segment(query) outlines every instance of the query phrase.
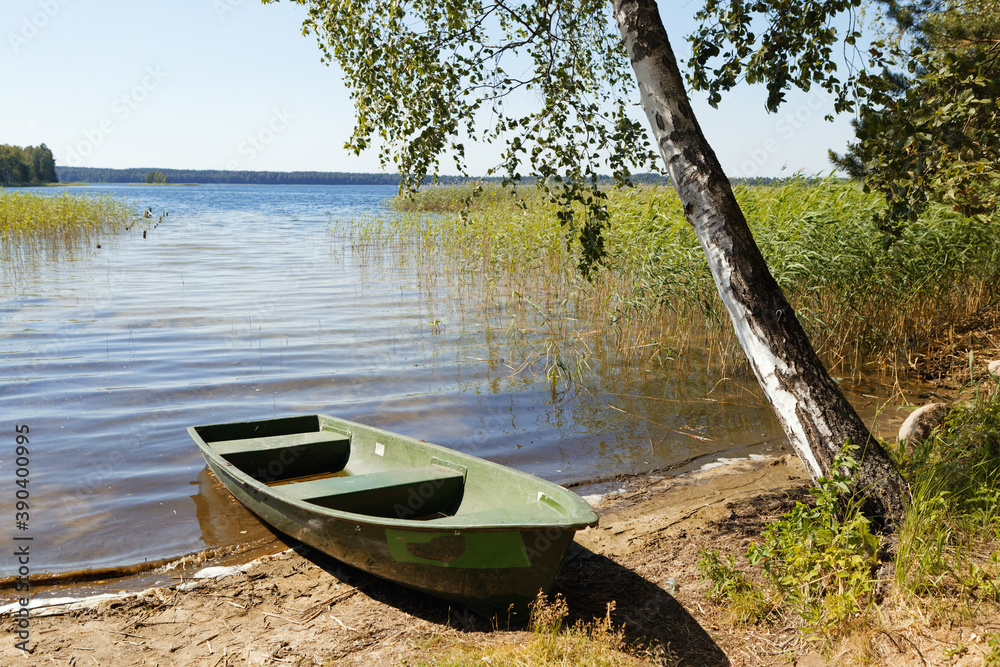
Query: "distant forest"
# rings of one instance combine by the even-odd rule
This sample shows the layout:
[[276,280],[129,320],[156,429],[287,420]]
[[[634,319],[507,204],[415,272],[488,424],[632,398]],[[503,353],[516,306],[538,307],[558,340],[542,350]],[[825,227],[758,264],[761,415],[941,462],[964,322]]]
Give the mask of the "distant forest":
[[0,185],[23,185],[52,183],[57,181],[57,172],[52,151],[43,143],[36,147],[32,146],[22,147],[5,144],[0,145]]
[[76,182],[89,183],[146,183],[148,173],[160,173],[171,183],[191,183],[212,184],[217,183],[242,184],[348,185],[398,185],[399,175],[304,171],[281,172],[277,171],[242,171],[151,168],[136,168],[120,169],[85,167],[70,167],[56,166],[59,182],[70,183]]
[[[400,177],[396,174],[356,173],[305,171],[241,171],[150,168],[134,168],[122,169],[56,166],[56,172],[61,183],[145,183],[149,173],[160,173],[171,183],[204,183],[330,185],[398,185]],[[659,174],[648,173],[633,175],[633,181],[642,184],[669,183],[669,179]],[[465,178],[457,176],[440,176],[438,182],[446,185],[464,182]],[[499,176],[474,180],[500,181]],[[601,179],[610,181],[610,176]]]
[[[284,184],[307,185],[398,185],[400,177],[396,174],[356,173],[305,171],[243,171],[146,168],[113,169],[107,168],[54,166],[59,182],[68,183],[146,183],[150,173],[159,174],[164,180],[158,182],[213,184],[255,184],[278,185]],[[655,173],[642,173],[632,175],[632,181],[637,184],[657,184],[666,185],[670,183],[668,176]],[[731,179],[734,184],[757,185],[776,184],[790,179],[784,178],[755,177]],[[438,182],[444,185],[460,183],[468,179],[456,176],[440,176]],[[490,177],[476,180],[500,182],[500,177]],[[607,176],[600,179],[609,183],[612,179]]]

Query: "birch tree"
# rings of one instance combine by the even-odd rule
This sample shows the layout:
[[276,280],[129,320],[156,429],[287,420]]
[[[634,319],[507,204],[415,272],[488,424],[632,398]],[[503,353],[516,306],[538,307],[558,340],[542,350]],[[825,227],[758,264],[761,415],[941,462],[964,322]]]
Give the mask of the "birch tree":
[[[407,183],[417,185],[438,169],[441,156],[453,156],[456,168],[464,174],[464,141],[471,137],[498,144],[500,159],[497,171],[513,182],[524,176],[541,177],[564,204],[564,224],[582,239],[584,273],[603,256],[601,233],[607,219],[604,195],[597,183],[598,169],[610,170],[618,182],[627,182],[632,168],[647,167],[657,153],[678,192],[688,221],[698,236],[722,300],[749,361],[791,443],[814,479],[829,474],[834,457],[848,440],[860,449],[856,489],[866,515],[891,527],[902,517],[903,481],[880,446],[824,368],[757,247],[722,168],[694,117],[676,58],[654,0],[492,0],[296,0],[310,9],[303,31],[316,37],[324,58],[342,70],[355,107],[357,122],[347,148],[359,152],[375,146],[384,165],[396,166]],[[804,5],[822,5],[807,22],[792,10],[787,19],[802,45],[820,49],[809,57],[821,58],[830,36],[827,19],[849,3],[798,1]],[[637,94],[648,121],[648,134],[629,113]],[[787,78],[772,85],[779,91],[795,82]],[[572,214],[571,201],[583,202],[582,213]]]

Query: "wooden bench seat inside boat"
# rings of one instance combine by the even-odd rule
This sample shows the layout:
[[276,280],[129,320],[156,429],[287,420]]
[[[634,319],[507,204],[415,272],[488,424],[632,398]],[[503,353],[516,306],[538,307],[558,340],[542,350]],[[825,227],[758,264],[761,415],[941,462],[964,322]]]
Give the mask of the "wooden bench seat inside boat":
[[220,441],[212,444],[213,449],[230,463],[263,482],[270,483],[309,474],[332,473],[344,469],[350,453],[350,437],[343,434],[325,431],[308,432]]
[[553,507],[545,503],[534,502],[521,505],[509,505],[501,508],[464,513],[434,519],[428,522],[433,525],[448,526],[455,526],[472,525],[479,526],[496,525],[500,526],[517,525],[549,524],[561,522],[565,517]]
[[462,472],[438,465],[423,466],[293,483],[273,488],[293,498],[337,510],[382,517],[414,519],[445,513],[457,506],[461,499],[464,487],[464,476]]

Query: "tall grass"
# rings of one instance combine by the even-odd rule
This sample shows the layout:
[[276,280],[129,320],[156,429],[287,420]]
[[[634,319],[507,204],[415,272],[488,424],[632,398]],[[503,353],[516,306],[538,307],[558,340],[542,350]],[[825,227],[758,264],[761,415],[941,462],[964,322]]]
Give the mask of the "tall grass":
[[903,457],[904,468],[911,482],[912,496],[897,556],[896,583],[901,590],[910,594],[929,611],[948,612],[959,611],[969,618],[985,603],[1000,603],[1000,476],[1000,389],[999,385],[991,395],[980,395],[972,404],[953,408],[944,427],[920,444],[911,455]]
[[3,250],[1,260],[15,265],[28,259],[35,253],[56,253],[98,241],[102,235],[115,234],[133,224],[135,216],[125,203],[108,195],[96,196],[65,193],[55,196],[46,196],[30,192],[0,189],[0,242]]
[[[694,355],[731,372],[745,366],[700,248],[673,189],[653,187],[610,192],[607,265],[588,283],[575,273],[579,250],[569,231],[560,226],[553,205],[531,191],[508,192],[489,186],[466,214],[408,215],[391,230],[397,240],[408,234],[420,244],[419,253],[433,262],[443,258],[452,272],[465,272],[490,310],[516,307],[523,316],[534,309],[534,327],[542,325],[568,342],[559,355],[586,364],[589,352],[600,347],[606,359],[642,368],[652,362]],[[792,181],[776,186],[736,187],[736,193],[763,254],[821,355],[834,371],[842,374],[903,369],[947,332],[954,322],[988,313],[995,317],[1000,299],[1000,226],[975,223],[938,207],[910,225],[902,239],[890,246],[871,221],[880,201],[845,183]],[[450,211],[471,194],[469,188],[431,188],[400,204],[408,210]]]

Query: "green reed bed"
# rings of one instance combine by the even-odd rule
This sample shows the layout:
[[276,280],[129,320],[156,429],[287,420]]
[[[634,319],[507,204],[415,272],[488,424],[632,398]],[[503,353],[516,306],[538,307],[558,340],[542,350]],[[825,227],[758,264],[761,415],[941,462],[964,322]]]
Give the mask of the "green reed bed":
[[881,203],[850,185],[826,184],[811,186],[796,184],[767,191],[760,187],[739,192],[761,249],[818,349],[827,357],[831,365],[840,369],[875,370],[904,367],[927,350],[957,322],[997,311],[1000,300],[997,277],[1000,272],[1000,226],[973,222],[938,206],[908,225],[900,240],[887,245],[885,235],[873,225],[870,219]]
[[518,197],[511,197],[512,190],[492,184],[469,182],[458,185],[441,186],[437,185],[426,187],[415,193],[406,192],[394,201],[394,208],[399,211],[413,212],[454,213],[467,209],[475,211],[511,211],[528,202],[537,203],[543,199],[535,187],[516,187]]
[[54,253],[97,242],[102,236],[115,234],[132,225],[135,217],[129,206],[123,202],[108,195],[96,196],[65,193],[55,196],[45,196],[29,192],[0,189],[0,241],[3,247],[3,261],[19,263],[38,253]]
[[529,375],[551,373],[553,379],[582,369],[581,364],[594,355],[587,347],[588,330],[576,316],[586,311],[580,302],[586,297],[586,288],[574,268],[573,255],[557,225],[550,224],[549,215],[512,209],[508,216],[475,216],[464,222],[455,217],[412,213],[354,221],[349,227],[331,228],[335,247],[349,247],[351,258],[382,281],[395,264],[413,264],[417,272],[417,286],[422,290],[441,289],[460,306],[458,312],[474,312],[485,327],[489,355]]
[[[589,349],[600,346],[618,364],[646,365],[651,361],[698,355],[731,370],[743,360],[719,300],[700,247],[673,190],[665,187],[610,191],[611,226],[606,232],[607,264],[588,282],[577,276],[578,247],[557,220],[554,207],[532,189],[519,191],[517,198],[497,187],[486,187],[487,197],[464,215],[404,216],[398,225],[417,224],[423,257],[444,258],[451,272],[479,276],[469,282],[496,296],[480,295],[496,311],[518,304],[524,315],[535,309],[535,327],[540,323],[569,341],[563,353],[584,364]],[[908,226],[901,239],[890,245],[871,221],[879,200],[845,183],[792,181],[778,186],[737,187],[736,191],[761,250],[821,354],[840,373],[882,371],[905,367],[962,319],[996,313],[1000,302],[1000,225],[975,223],[938,207]],[[431,188],[406,200],[407,210],[447,210],[469,194],[469,189]]]

